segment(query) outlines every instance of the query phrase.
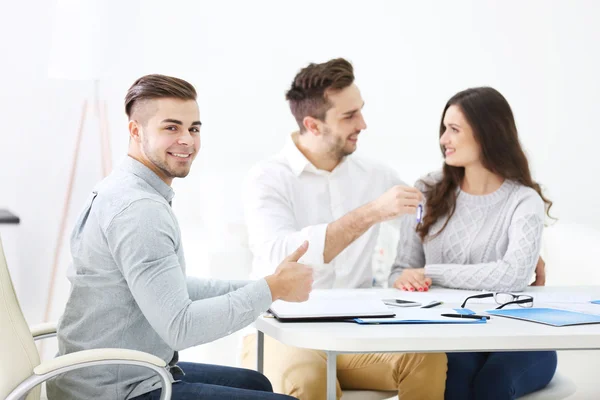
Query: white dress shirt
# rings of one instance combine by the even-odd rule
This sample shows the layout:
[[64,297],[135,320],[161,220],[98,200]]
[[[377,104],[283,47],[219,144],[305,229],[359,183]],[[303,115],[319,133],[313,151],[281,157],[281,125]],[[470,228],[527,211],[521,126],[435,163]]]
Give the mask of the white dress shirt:
[[278,154],[258,164],[251,169],[244,185],[243,199],[250,249],[253,254],[253,278],[272,274],[284,258],[298,248],[305,239],[309,242],[309,250],[299,261],[314,267],[314,289],[343,288],[363,288],[372,286],[373,274],[371,262],[379,230],[378,224],[370,228],[345,249],[329,263],[325,265],[323,256],[327,225],[348,213],[374,200],[394,185],[404,184],[392,169],[355,156],[348,156],[331,172],[317,169],[298,149],[290,137],[283,150]]

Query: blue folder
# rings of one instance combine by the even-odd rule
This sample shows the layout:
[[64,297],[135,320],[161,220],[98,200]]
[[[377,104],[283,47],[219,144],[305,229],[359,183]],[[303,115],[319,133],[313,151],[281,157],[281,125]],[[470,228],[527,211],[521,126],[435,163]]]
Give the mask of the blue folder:
[[365,319],[357,318],[353,321],[361,325],[390,324],[485,324],[487,320],[485,319],[469,319],[451,318],[435,320],[418,320],[398,319],[393,317],[391,318],[379,318],[375,319],[371,318]]
[[507,317],[554,326],[567,326],[589,324],[596,324],[600,323],[600,315],[590,314],[585,313],[551,308],[518,308],[520,309],[491,310],[485,312],[492,315]]

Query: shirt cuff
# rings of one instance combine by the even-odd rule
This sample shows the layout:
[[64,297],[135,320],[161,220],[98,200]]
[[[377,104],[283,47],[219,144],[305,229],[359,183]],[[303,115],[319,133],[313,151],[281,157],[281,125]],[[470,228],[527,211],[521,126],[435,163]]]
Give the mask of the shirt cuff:
[[326,232],[328,224],[320,224],[307,227],[301,230],[301,237],[309,242],[309,246],[305,255],[300,258],[299,262],[311,265],[317,265],[324,264],[324,258],[323,256],[325,244]]
[[264,278],[262,278],[243,287],[251,289],[248,292],[250,303],[255,313],[254,319],[258,318],[262,313],[268,310],[273,301],[272,298],[272,294],[269,286]]
[[394,288],[394,284],[395,282],[402,273],[403,271],[402,269],[391,274],[390,275],[388,278],[388,287],[390,288]]

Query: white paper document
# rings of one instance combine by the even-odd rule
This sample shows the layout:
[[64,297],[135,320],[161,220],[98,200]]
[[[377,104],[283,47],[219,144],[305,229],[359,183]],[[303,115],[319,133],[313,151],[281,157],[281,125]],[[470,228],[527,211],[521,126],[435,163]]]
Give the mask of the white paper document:
[[338,292],[330,289],[329,293],[321,293],[323,292],[312,293],[308,301],[300,303],[295,303],[278,300],[271,305],[270,310],[273,315],[280,320],[293,319],[348,318],[386,316],[393,316],[396,310],[390,310],[381,300],[377,295],[368,293],[352,296]]

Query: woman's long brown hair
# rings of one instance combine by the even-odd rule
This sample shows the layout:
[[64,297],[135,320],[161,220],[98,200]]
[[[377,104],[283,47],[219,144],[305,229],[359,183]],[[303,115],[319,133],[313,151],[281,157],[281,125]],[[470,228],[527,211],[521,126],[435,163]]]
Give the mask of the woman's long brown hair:
[[[473,131],[474,137],[481,149],[481,162],[486,169],[506,179],[515,181],[523,185],[534,189],[540,196],[546,205],[546,210],[548,214],[553,203],[543,195],[540,185],[532,179],[528,161],[519,141],[516,125],[510,106],[504,97],[496,90],[490,87],[478,87],[462,91],[453,96],[447,103],[442,114],[439,133],[440,137],[445,133],[444,117],[449,107],[454,105],[459,107]],[[445,229],[456,208],[457,190],[463,180],[465,171],[464,167],[455,167],[444,163],[442,180],[433,183],[423,182],[425,186],[424,194],[427,200],[425,213],[422,223],[417,226],[417,231],[423,241],[428,236],[431,226],[440,218],[445,217],[446,221],[440,230],[430,237],[435,237]],[[440,146],[443,156],[445,152],[443,146]]]

